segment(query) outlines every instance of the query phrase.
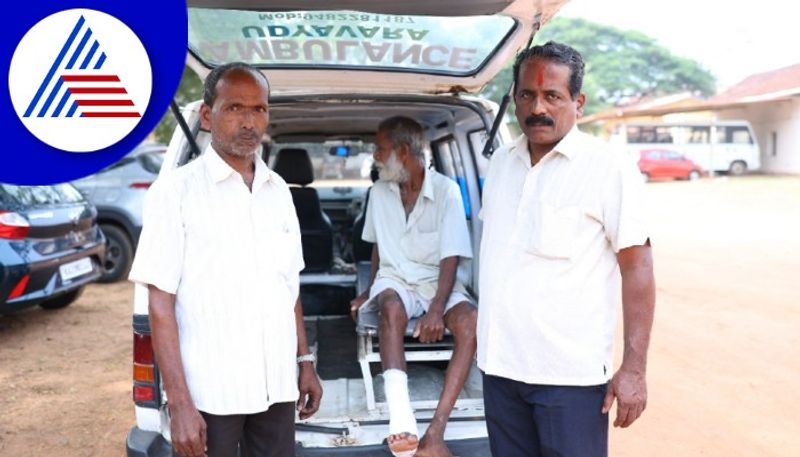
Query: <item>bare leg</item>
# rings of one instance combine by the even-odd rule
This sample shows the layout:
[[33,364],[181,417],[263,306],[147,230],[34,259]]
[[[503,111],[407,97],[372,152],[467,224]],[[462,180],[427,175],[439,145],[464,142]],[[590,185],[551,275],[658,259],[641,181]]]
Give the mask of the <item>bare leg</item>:
[[384,371],[390,369],[397,369],[406,372],[406,363],[404,355],[404,341],[405,331],[408,321],[404,306],[397,292],[393,289],[385,289],[377,297],[380,313],[379,338],[381,359]]
[[446,372],[444,387],[431,423],[421,441],[416,457],[452,457],[444,442],[444,431],[456,400],[463,387],[469,372],[476,349],[477,342],[476,338],[477,310],[473,305],[467,302],[461,302],[445,313],[445,325],[453,335],[454,341],[454,351]]
[[[391,289],[386,289],[377,296],[381,316],[379,330],[380,349],[381,359],[384,371],[392,369],[406,371],[406,364],[404,352],[404,339],[408,318],[402,302],[395,290]],[[418,437],[408,431],[391,435],[386,439],[392,453],[411,452],[418,447]]]

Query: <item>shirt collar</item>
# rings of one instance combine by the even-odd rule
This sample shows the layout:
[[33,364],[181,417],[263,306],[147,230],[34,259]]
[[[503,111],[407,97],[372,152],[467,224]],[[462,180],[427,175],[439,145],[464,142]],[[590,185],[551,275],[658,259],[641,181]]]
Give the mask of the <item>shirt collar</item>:
[[553,150],[561,154],[571,160],[579,151],[582,147],[582,133],[575,124],[572,128],[556,145]]
[[[215,183],[221,182],[228,178],[236,172],[216,151],[210,143],[202,157],[205,159],[205,164]],[[263,184],[270,180],[272,174],[260,156],[255,156],[255,162],[254,189],[256,184]]]
[[[420,193],[423,197],[427,198],[432,201],[435,201],[435,194],[431,175],[433,172],[425,168],[423,181]],[[392,181],[388,183],[391,190],[398,194],[400,193],[399,183]]]
[[[571,160],[581,147],[582,134],[576,125],[554,146],[553,151],[562,155]],[[509,152],[514,154],[530,167],[530,154],[528,146],[528,138],[522,133],[513,144]]]

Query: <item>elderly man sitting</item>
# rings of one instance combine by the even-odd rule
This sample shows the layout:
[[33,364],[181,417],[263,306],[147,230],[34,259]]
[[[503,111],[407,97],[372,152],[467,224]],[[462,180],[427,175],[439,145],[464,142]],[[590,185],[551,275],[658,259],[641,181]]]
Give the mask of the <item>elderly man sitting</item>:
[[[457,274],[460,259],[472,258],[469,235],[459,189],[455,182],[432,169],[426,169],[424,162],[425,140],[422,127],[414,120],[404,117],[393,117],[380,123],[376,136],[374,157],[380,172],[380,179],[372,188],[362,239],[373,243],[371,288],[350,303],[354,318],[361,306],[377,307],[381,316],[379,333],[385,392],[390,414],[388,445],[394,456],[452,457],[444,441],[444,431],[455,402],[468,374],[476,348],[476,331],[477,309]],[[403,342],[409,318],[420,318],[414,334],[422,343],[442,340],[446,328],[453,334],[454,352],[446,373],[445,384],[433,418],[424,436],[418,440],[417,424],[409,399]]]

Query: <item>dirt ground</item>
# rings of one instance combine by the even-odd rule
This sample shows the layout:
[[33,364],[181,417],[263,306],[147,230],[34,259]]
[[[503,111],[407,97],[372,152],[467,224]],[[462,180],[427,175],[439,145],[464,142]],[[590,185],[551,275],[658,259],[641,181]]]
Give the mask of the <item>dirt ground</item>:
[[[751,177],[740,179],[721,178],[696,182],[664,182],[648,184],[658,289],[658,305],[648,373],[650,397],[646,413],[631,429],[611,431],[611,456],[800,456],[800,289],[796,285],[800,277],[800,178]],[[131,285],[91,285],[77,303],[63,310],[52,312],[36,309],[0,318],[0,456],[123,456],[125,435],[134,422],[131,390]]]

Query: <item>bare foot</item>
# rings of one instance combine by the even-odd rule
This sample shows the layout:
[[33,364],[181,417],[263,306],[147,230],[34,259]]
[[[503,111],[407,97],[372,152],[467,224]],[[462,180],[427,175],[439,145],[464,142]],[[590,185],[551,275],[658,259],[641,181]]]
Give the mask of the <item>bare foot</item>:
[[[419,442],[417,436],[407,432],[403,432],[398,434],[392,434],[386,439],[390,450],[393,454],[398,455],[397,453],[413,451],[417,449]],[[413,453],[408,455],[414,455]]]
[[430,438],[426,433],[420,441],[417,453],[414,455],[417,457],[453,457],[453,456],[447,447],[443,439],[440,438],[436,439]]

